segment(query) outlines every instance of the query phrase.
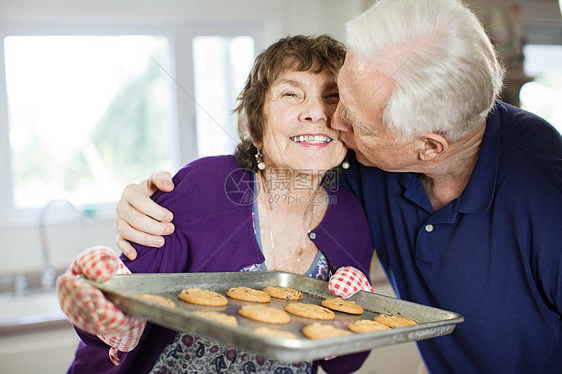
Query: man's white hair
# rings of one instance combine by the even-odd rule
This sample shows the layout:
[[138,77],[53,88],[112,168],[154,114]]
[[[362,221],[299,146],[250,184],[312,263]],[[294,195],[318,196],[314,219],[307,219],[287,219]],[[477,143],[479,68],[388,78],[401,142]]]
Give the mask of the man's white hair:
[[393,89],[383,113],[384,124],[403,141],[412,140],[429,132],[440,133],[452,142],[479,128],[484,122],[502,88],[504,69],[496,56],[496,52],[477,17],[458,0],[379,0],[363,14],[346,24],[348,46],[360,60],[388,77]]

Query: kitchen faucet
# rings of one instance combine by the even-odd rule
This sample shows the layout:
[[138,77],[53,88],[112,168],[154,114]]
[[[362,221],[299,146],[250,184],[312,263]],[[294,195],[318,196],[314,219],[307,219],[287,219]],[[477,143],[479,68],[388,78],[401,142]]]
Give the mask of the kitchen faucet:
[[42,263],[43,263],[41,275],[41,288],[46,291],[52,291],[55,287],[56,274],[51,264],[46,225],[46,219],[47,213],[56,203],[65,203],[75,210],[80,215],[80,222],[83,218],[83,211],[67,199],[53,199],[41,209],[39,216],[39,231],[42,255]]

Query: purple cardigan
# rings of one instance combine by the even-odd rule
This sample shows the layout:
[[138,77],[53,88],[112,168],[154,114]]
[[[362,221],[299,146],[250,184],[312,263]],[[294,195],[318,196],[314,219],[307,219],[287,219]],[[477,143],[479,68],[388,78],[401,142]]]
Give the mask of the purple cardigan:
[[[166,244],[161,248],[153,248],[135,245],[138,255],[134,261],[121,257],[127,267],[134,273],[232,272],[237,272],[249,265],[261,263],[265,260],[255,237],[252,220],[252,210],[254,174],[241,168],[233,156],[218,156],[199,159],[183,167],[174,177],[175,189],[169,193],[156,193],[152,199],[174,213],[175,232],[166,238]],[[311,233],[310,238],[328,259],[331,271],[343,266],[354,266],[368,275],[373,250],[366,218],[362,207],[354,195],[337,185],[326,189],[332,200],[322,221]],[[171,343],[177,332],[148,323],[137,347],[129,353],[118,352],[121,362],[116,368],[108,358],[108,346],[96,337],[76,329],[81,339],[68,373],[146,373],[151,369],[164,348]],[[367,357],[367,352],[314,363],[314,373],[320,364],[327,373],[349,373],[358,369]]]

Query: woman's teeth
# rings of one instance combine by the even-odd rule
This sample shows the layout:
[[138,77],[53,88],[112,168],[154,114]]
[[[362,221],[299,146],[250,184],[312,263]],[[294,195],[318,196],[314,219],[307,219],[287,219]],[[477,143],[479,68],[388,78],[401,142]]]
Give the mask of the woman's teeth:
[[303,142],[314,144],[321,143],[328,143],[332,141],[333,140],[329,137],[321,135],[315,135],[313,136],[299,136],[291,137],[291,140],[298,143]]

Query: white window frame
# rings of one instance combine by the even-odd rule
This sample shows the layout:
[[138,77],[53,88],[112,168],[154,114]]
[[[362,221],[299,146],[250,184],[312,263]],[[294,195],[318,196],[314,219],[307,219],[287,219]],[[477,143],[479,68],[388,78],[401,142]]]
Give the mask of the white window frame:
[[[171,147],[172,161],[175,170],[169,170],[173,173],[181,166],[197,157],[196,113],[195,115],[192,40],[198,36],[229,36],[248,35],[254,39],[256,54],[265,47],[266,25],[262,22],[235,22],[231,21],[166,23],[162,22],[138,22],[90,21],[84,22],[55,20],[37,22],[31,21],[3,22],[0,26],[0,114],[0,187],[0,227],[23,226],[37,226],[40,208],[18,209],[13,204],[13,184],[10,157],[8,106],[6,86],[6,72],[3,39],[8,36],[77,35],[155,35],[167,37],[171,51],[169,76],[177,83],[172,89]],[[104,219],[112,219],[115,214],[115,204],[97,204],[95,218]],[[56,213],[54,207],[50,221],[76,220],[75,212],[63,207]]]

